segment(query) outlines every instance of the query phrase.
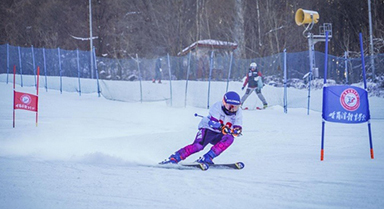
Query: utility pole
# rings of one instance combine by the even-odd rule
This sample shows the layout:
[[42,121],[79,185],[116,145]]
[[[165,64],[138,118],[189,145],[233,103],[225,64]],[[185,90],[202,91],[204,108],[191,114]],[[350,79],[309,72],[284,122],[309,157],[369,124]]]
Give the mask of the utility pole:
[[372,80],[374,81],[376,80],[375,73],[374,56],[373,40],[372,33],[372,25],[371,8],[371,0],[368,0],[369,19],[369,23],[370,39],[370,57],[372,69]]

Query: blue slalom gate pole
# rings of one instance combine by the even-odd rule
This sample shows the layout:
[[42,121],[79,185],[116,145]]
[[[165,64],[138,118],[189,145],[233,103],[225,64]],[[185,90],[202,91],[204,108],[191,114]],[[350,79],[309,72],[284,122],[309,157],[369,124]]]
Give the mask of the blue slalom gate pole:
[[[328,31],[326,31],[325,44],[325,50],[324,73],[324,86],[326,85],[327,81],[327,75],[328,57]],[[322,129],[321,146],[321,161],[325,160],[324,159],[324,139],[325,125],[325,121],[326,120],[322,119]],[[323,113],[324,115],[324,111],[322,111]],[[324,108],[324,103],[323,105]],[[324,100],[322,101],[324,102]]]
[[324,159],[324,138],[325,126],[325,122],[326,121],[322,120],[322,130],[321,145],[321,159],[319,160],[323,161]]
[[[365,62],[364,55],[363,42],[362,37],[362,33],[359,34],[360,44],[361,55],[362,63],[362,69],[363,73],[364,87],[365,91],[367,88],[366,79]],[[371,128],[371,124],[369,119],[368,122],[368,129],[369,135],[370,151],[371,159],[374,159],[373,144],[372,139]],[[368,104],[369,107],[369,102]],[[370,101],[366,101],[368,102]],[[369,108],[368,109],[369,111]]]
[[368,127],[369,135],[370,149],[371,159],[374,159],[373,144],[372,139],[371,128],[371,124],[369,120],[368,123]]

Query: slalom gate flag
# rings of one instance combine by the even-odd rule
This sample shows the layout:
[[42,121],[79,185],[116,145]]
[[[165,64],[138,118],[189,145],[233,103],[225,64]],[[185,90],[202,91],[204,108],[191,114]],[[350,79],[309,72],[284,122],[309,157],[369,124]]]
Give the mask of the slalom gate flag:
[[371,159],[374,159],[374,155],[373,148],[371,128],[369,106],[367,89],[365,71],[365,66],[363,45],[362,40],[362,33],[359,34],[360,38],[360,43],[362,66],[364,85],[364,89],[359,87],[349,85],[335,86],[326,86],[328,54],[328,30],[326,33],[325,58],[323,95],[322,124],[321,153],[320,161],[324,161],[324,143],[325,139],[324,135],[325,129],[325,121],[349,124],[363,123],[367,122],[368,126],[368,130],[370,147],[370,151]]
[[38,112],[38,96],[31,94],[20,92],[14,91],[14,109],[21,109],[31,111]]
[[329,86],[323,88],[323,105],[322,116],[325,121],[343,123],[362,123],[370,121],[370,116],[368,99],[368,95],[366,90],[358,87],[352,86]]
[[16,78],[15,80],[16,74],[16,66],[14,66],[13,85],[14,96],[13,97],[13,128],[15,128],[16,116],[15,110],[17,109],[21,109],[29,111],[32,111],[36,113],[36,128],[38,125],[38,107],[39,81],[39,77],[40,69],[41,68],[37,67],[37,78],[36,91],[36,95],[27,93],[19,92],[15,90],[16,86]]

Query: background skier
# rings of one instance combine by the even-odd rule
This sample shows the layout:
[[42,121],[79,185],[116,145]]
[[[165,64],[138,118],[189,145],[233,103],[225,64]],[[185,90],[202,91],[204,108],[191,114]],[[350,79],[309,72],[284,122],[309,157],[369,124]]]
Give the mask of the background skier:
[[254,62],[253,61],[250,65],[250,67],[243,85],[242,89],[243,91],[245,87],[248,83],[248,86],[245,93],[241,99],[241,104],[243,104],[250,94],[254,91],[255,91],[258,97],[261,101],[262,101],[264,110],[268,105],[266,100],[261,92],[261,90],[263,87],[262,75],[261,72],[259,72],[257,68],[257,64]]
[[201,151],[209,144],[213,145],[209,151],[197,160],[197,162],[208,164],[213,164],[213,158],[217,157],[233,143],[235,137],[240,135],[242,131],[242,111],[240,107],[240,97],[236,92],[230,91],[225,94],[222,101],[217,102],[210,107],[209,112],[209,116],[203,117],[198,126],[199,131],[197,133],[193,143],[182,148],[173,154],[166,160],[159,164],[177,163],[185,159],[192,154]]
[[162,70],[161,63],[162,59],[160,58],[159,57],[156,61],[155,66],[155,76],[152,80],[153,83],[157,82],[155,81],[158,80],[158,83],[161,83],[162,75]]

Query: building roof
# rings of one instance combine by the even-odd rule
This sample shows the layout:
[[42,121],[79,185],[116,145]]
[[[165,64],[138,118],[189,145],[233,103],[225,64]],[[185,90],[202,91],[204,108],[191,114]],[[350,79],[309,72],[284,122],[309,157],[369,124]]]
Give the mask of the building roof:
[[217,49],[230,50],[234,50],[238,47],[237,43],[223,41],[208,39],[206,40],[200,40],[196,42],[195,42],[178,53],[178,56],[182,56],[188,54],[188,53],[196,48],[210,48]]

